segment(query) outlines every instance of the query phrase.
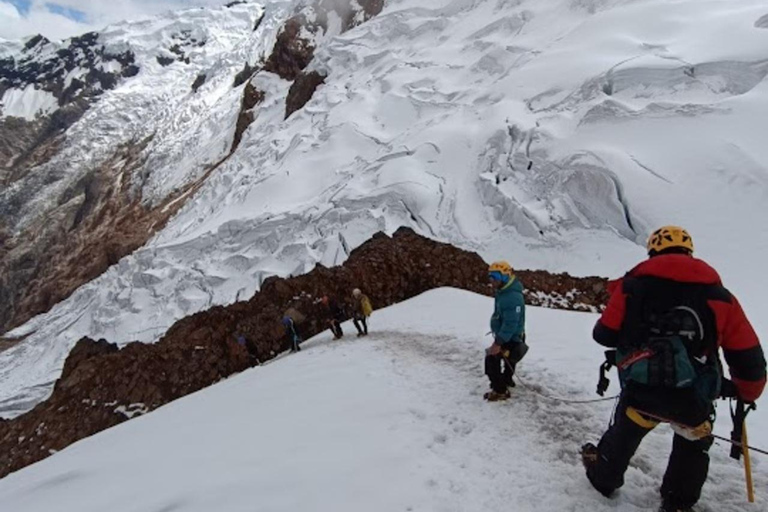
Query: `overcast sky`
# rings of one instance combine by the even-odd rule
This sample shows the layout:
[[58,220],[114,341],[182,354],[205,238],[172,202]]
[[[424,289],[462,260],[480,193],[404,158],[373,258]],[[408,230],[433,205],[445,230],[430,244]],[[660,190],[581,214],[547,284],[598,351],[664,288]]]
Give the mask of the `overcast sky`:
[[230,0],[0,0],[0,38],[17,39],[40,33],[52,40],[65,38],[93,30],[98,30],[113,22],[156,14],[164,11],[197,6],[216,6],[226,3]]

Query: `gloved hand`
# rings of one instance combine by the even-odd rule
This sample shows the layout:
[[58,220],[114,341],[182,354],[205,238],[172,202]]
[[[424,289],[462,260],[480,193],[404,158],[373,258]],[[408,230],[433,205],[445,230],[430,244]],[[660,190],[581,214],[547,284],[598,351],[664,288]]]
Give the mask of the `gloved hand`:
[[730,379],[723,378],[721,383],[720,396],[722,398],[739,398],[738,388],[736,386]]

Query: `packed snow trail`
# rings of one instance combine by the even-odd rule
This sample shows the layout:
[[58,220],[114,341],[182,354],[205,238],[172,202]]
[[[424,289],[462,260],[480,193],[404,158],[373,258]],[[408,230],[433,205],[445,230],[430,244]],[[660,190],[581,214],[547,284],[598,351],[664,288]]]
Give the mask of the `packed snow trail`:
[[[401,304],[373,313],[370,336],[356,339],[351,324],[343,341],[331,341],[327,332],[306,342],[301,352],[251,370],[78,443],[45,460],[0,480],[0,504],[16,512],[61,510],[129,512],[216,511],[481,511],[649,511],[658,507],[658,490],[673,436],[665,427],[647,437],[627,474],[627,484],[614,499],[603,498],[586,482],[577,452],[583,441],[597,439],[607,425],[613,404],[553,404],[518,386],[509,402],[490,404],[480,398],[487,385],[482,373],[483,335],[492,306],[491,299],[455,289],[438,289]],[[530,308],[527,328],[531,349],[519,370],[525,381],[547,393],[576,398],[591,397],[601,350],[588,339],[594,315]],[[757,505],[746,506],[741,465],[728,458],[727,446],[715,445],[712,450],[712,467],[700,507],[700,512],[765,510],[768,503],[768,461],[753,457]],[[753,433],[766,425],[752,424]]]

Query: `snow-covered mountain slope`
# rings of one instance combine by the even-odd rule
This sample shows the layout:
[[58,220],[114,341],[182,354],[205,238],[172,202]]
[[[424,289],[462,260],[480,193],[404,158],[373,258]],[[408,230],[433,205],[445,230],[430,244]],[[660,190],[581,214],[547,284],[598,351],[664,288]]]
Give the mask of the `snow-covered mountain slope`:
[[[250,60],[255,60],[273,45],[277,25],[285,16],[286,2],[276,2],[267,9],[256,3],[244,3],[216,9],[193,9],[169,13],[165,16],[114,25],[99,33],[91,33],[59,43],[47,41],[39,36],[27,42],[21,50],[5,56],[2,116],[31,119],[81,98],[92,101],[83,118],[69,129],[64,146],[44,168],[34,171],[37,176],[50,174],[49,168],[65,167],[66,177],[55,181],[55,187],[64,187],[113,152],[117,145],[152,137],[152,141],[147,149],[146,182],[137,184],[148,203],[165,197],[171,189],[201,174],[204,168],[220,160],[230,148],[237,110],[241,93],[232,87],[233,76]],[[45,190],[15,215],[14,221],[22,222],[54,196],[53,190]],[[195,92],[191,87],[199,75],[206,79]],[[263,15],[265,19],[254,32],[254,27]],[[126,66],[132,66],[132,72],[125,73]],[[161,176],[152,175],[156,169]]]
[[[765,3],[759,0],[729,1],[595,0],[468,0],[438,1],[392,0],[378,17],[340,36],[321,40],[310,68],[328,76],[307,105],[284,121],[285,97],[290,83],[266,72],[258,73],[250,83],[266,95],[238,148],[156,238],[60,304],[10,334],[28,338],[0,356],[0,397],[15,414],[44,397],[73,343],[83,334],[119,342],[156,340],[176,319],[204,308],[250,296],[266,275],[304,272],[318,262],[334,264],[374,232],[409,225],[420,232],[479,252],[486,258],[508,257],[516,266],[616,276],[643,257],[642,245],[650,229],[665,223],[681,223],[693,233],[698,254],[722,270],[725,282],[741,299],[760,332],[767,332],[768,322],[757,314],[764,303],[761,256],[768,248],[768,227],[749,221],[768,217],[768,148],[762,139],[768,108],[768,30],[764,29]],[[166,190],[183,176],[170,167],[152,172],[149,190]]]
[[[180,207],[191,186],[231,152],[243,90],[234,85],[236,76],[248,63],[260,59],[273,45],[277,30],[289,11],[290,2],[277,2],[266,8],[256,3],[241,3],[214,9],[194,9],[116,25],[55,44],[38,35],[19,48],[4,44],[0,60],[0,300],[0,328],[16,326],[70,295],[76,287],[104,272],[108,266],[142,245]],[[110,241],[99,230],[115,234]]]
[[[531,349],[519,370],[522,382],[509,402],[490,404],[481,400],[488,383],[482,374],[482,356],[492,299],[452,289],[439,289],[373,314],[370,337],[332,341],[327,333],[306,342],[301,352],[256,368],[76,444],[43,461],[0,480],[0,500],[7,509],[22,512],[61,510],[129,512],[134,510],[235,511],[357,511],[361,510],[474,511],[638,511],[655,510],[673,432],[662,426],[646,438],[627,474],[626,485],[613,500],[605,499],[589,486],[577,453],[582,442],[599,438],[609,421],[613,403],[563,404],[543,398],[540,394],[578,399],[591,397],[601,350],[586,339],[595,315],[531,308],[527,324]],[[747,507],[741,465],[728,457],[728,447],[718,442],[711,450],[712,465],[699,510],[705,512],[764,510],[767,505],[768,467],[758,455],[753,456],[757,504]],[[754,444],[768,440],[765,417],[749,420]],[[717,429],[727,431],[728,416],[724,413]]]

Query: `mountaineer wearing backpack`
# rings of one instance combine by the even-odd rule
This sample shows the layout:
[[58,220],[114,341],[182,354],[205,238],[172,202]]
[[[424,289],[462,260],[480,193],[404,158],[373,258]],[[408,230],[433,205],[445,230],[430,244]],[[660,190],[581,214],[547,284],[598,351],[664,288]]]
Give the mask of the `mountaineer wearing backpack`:
[[372,313],[373,309],[369,299],[359,288],[355,288],[352,293],[353,299],[353,323],[358,332],[358,337],[368,335],[367,319]]
[[516,365],[524,356],[528,350],[525,340],[525,305],[522,285],[515,275],[511,266],[505,261],[493,262],[489,267],[489,279],[496,290],[493,314],[490,321],[491,331],[494,337],[494,343],[486,350],[485,371],[490,381],[491,391],[484,394],[484,398],[489,401],[507,400],[510,396],[508,387],[514,387],[513,377]]
[[753,403],[761,394],[766,382],[766,362],[757,337],[737,300],[722,284],[718,273],[703,261],[693,257],[693,242],[686,230],[675,226],[665,226],[654,232],[648,240],[649,259],[638,265],[610,287],[611,297],[605,310],[594,328],[593,337],[600,344],[614,349],[622,390],[613,421],[597,447],[589,443],[582,446],[582,457],[589,481],[602,495],[609,496],[624,483],[624,474],[633,455],[644,437],[663,419],[669,421],[675,433],[672,451],[661,488],[662,505],[659,512],[688,511],[697,502],[708,473],[712,423],[714,419],[713,403],[721,394],[722,376],[718,348],[722,348],[732,379],[732,386],[741,400]]

